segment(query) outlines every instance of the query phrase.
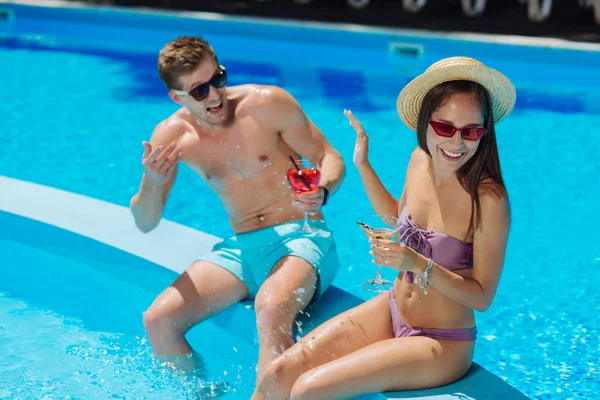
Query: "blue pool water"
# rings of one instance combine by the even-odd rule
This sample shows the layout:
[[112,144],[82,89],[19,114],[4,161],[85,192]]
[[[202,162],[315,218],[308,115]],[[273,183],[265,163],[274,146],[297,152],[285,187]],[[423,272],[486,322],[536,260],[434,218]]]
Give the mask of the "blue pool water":
[[[210,393],[230,393],[230,398],[250,398],[255,367],[242,361],[256,356],[256,350],[213,324],[204,324],[195,329],[190,338],[209,362],[209,379],[192,379],[174,374],[167,368],[154,361],[143,329],[141,312],[154,297],[153,291],[135,284],[136,275],[116,277],[108,273],[101,261],[78,257],[77,252],[57,254],[50,249],[43,249],[17,241],[0,238],[0,254],[4,255],[0,274],[0,362],[0,399],[60,398],[123,399],[127,398],[146,399],[180,398],[189,399],[207,398]],[[142,267],[146,282],[152,281],[152,285],[168,285],[174,276],[167,277],[160,268],[147,263]],[[219,337],[218,345],[201,339]]]
[[[503,172],[510,195],[513,221],[504,272],[495,302],[488,312],[477,314],[480,336],[474,360],[534,399],[594,398],[600,378],[599,299],[595,283],[600,281],[600,219],[597,208],[600,185],[596,127],[600,126],[600,110],[591,102],[600,87],[593,68],[557,64],[547,67],[558,74],[550,81],[526,74],[541,67],[532,60],[497,60],[492,52],[481,59],[515,77],[519,99],[512,115],[497,128]],[[8,39],[0,43],[0,59],[12,61],[0,66],[4,84],[0,96],[3,117],[0,121],[0,174],[91,196],[125,206],[138,187],[141,171],[142,140],[147,140],[157,122],[175,110],[156,74],[156,56],[49,49],[30,41]],[[141,324],[141,313],[156,294],[121,282],[104,281],[87,263],[78,265],[49,253],[7,241],[0,241],[0,332],[0,350],[12,356],[0,359],[0,369],[8,369],[8,384],[0,385],[0,398],[19,389],[25,399],[40,390],[59,396],[93,394],[101,398],[125,398],[130,392],[160,397],[161,390],[185,393],[189,383],[169,377],[159,368],[146,368],[152,363]],[[344,186],[324,211],[335,233],[343,268],[333,284],[366,300],[371,296],[360,288],[361,283],[375,274],[364,238],[354,221],[371,209],[351,161],[355,135],[341,113],[344,108],[352,109],[370,134],[372,163],[388,189],[398,197],[402,189],[406,163],[416,144],[415,135],[402,125],[395,111],[395,96],[413,75],[414,66],[384,70],[380,75],[332,67],[323,68],[224,58],[232,85],[249,82],[281,85],[293,94],[349,164]],[[214,194],[186,168],[182,168],[164,217],[224,238],[230,234],[226,216]],[[219,379],[227,376],[241,394],[252,381],[252,366],[242,365],[231,349],[226,356],[208,348],[206,358]],[[92,281],[104,295],[81,302],[87,289],[68,283],[74,280],[80,284]],[[209,325],[199,333],[213,338],[222,334]],[[50,277],[48,266],[58,267],[62,274]],[[435,53],[418,62],[425,64],[437,60]],[[117,300],[115,293],[122,293],[126,301]],[[90,312],[104,308],[111,313]]]

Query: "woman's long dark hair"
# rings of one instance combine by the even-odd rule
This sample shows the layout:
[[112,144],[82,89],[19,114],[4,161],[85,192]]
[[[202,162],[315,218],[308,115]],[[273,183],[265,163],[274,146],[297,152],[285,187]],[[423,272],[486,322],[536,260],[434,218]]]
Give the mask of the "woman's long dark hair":
[[[490,131],[481,138],[478,149],[471,159],[457,171],[457,177],[461,185],[469,194],[471,198],[471,215],[469,228],[467,232],[466,237],[480,226],[481,220],[480,202],[478,189],[484,185],[490,188],[495,194],[507,196],[506,189],[502,176],[496,139],[494,121],[492,113],[491,101],[488,91],[480,84],[470,81],[459,80],[446,82],[438,85],[429,91],[423,100],[419,115],[417,127],[418,146],[431,156],[426,141],[428,122],[433,112],[446,102],[453,95],[459,93],[471,93],[475,95],[481,106],[484,119],[484,126]],[[497,193],[500,187],[503,193]]]

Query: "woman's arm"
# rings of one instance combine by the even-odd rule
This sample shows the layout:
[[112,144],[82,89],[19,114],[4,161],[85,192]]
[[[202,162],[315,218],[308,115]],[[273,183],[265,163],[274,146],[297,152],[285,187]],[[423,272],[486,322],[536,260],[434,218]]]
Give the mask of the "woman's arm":
[[[474,250],[473,259],[473,278],[465,278],[434,263],[429,278],[429,284],[444,295],[458,303],[475,310],[482,312],[488,309],[493,302],[503,268],[510,227],[510,210],[507,198],[502,190],[501,196],[497,193],[480,193],[481,223],[474,233],[473,246]],[[421,256],[417,274],[422,275],[427,266],[427,259]]]
[[[368,163],[357,168],[359,173],[364,187],[370,202],[374,210],[375,214],[380,215],[398,216],[399,206],[399,201],[387,190],[370,164]],[[403,189],[401,200],[404,198],[405,189]]]
[[[428,278],[429,285],[457,303],[478,311],[485,311],[491,304],[495,295],[503,267],[510,225],[510,212],[507,198],[503,195],[480,195],[481,215],[481,223],[474,233],[474,241],[473,274],[472,278],[466,278],[433,263]],[[410,271],[422,277],[428,265],[428,259],[411,248],[399,242],[377,239],[371,239],[374,263],[401,271]]]
[[[399,201],[386,188],[374,170],[368,159],[368,148],[369,140],[362,125],[354,116],[351,111],[345,109],[344,113],[357,134],[355,148],[353,157],[353,161],[358,171],[370,202],[374,210],[377,215],[386,215],[397,216],[406,202],[406,186],[405,184]],[[418,150],[417,148],[411,157],[407,171],[407,177],[415,154]]]

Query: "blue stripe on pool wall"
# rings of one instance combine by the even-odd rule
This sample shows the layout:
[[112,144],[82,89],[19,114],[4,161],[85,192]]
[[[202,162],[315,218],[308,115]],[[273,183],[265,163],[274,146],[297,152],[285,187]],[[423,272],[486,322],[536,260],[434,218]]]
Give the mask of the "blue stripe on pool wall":
[[[29,49],[51,51],[68,51],[105,57],[125,64],[132,78],[129,86],[114,94],[122,100],[158,100],[162,101],[166,99],[166,89],[158,76],[156,63],[157,53],[146,53],[138,54],[107,48],[73,48],[66,45],[55,45],[44,39],[17,37],[0,37],[0,46],[15,49]],[[547,86],[542,90],[538,87],[532,87],[517,80],[517,101],[514,110],[544,110],[565,113],[583,113],[600,114],[599,98],[588,91],[578,90],[561,85],[556,87]],[[364,72],[332,68],[317,68],[317,80],[321,94],[329,101],[342,107],[362,112],[372,112],[386,109],[388,105],[374,104],[366,93],[371,82],[370,72]],[[227,66],[229,73],[229,84],[234,85],[251,82],[269,85],[283,86],[282,68],[274,62],[260,62],[255,58],[249,61],[220,57],[220,61]],[[418,74],[413,73],[393,82],[395,87],[400,88]],[[380,87],[382,82],[377,82]]]

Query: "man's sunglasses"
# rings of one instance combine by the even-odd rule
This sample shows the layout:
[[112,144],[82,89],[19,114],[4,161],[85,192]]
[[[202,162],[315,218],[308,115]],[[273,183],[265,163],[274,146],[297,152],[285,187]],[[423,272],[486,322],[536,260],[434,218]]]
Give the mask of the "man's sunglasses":
[[489,129],[480,127],[471,127],[457,128],[450,124],[442,122],[437,121],[429,120],[429,123],[435,131],[438,136],[450,138],[458,131],[462,134],[463,139],[472,141],[480,139],[489,132]]
[[197,86],[188,92],[176,90],[172,90],[172,92],[180,96],[189,96],[193,97],[197,101],[201,101],[205,100],[208,96],[210,90],[210,86],[217,88],[221,88],[225,86],[227,82],[227,76],[225,67],[219,66],[217,71],[213,77],[209,81]]

